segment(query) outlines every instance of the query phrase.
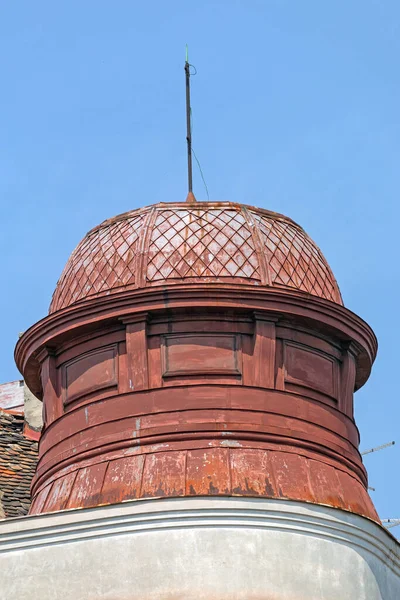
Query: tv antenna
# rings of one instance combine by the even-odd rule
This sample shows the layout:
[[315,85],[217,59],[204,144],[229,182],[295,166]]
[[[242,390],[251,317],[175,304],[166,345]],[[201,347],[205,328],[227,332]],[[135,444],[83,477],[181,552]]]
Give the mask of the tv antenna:
[[[361,452],[362,456],[379,451],[388,447],[395,445],[395,441],[392,441],[381,445],[377,447],[371,448],[367,450]],[[400,519],[386,519],[382,520],[382,525],[383,523],[387,523],[389,524],[384,526],[388,529],[394,527],[400,524]],[[372,491],[376,491],[377,490],[373,487],[368,486],[368,490]]]
[[372,448],[361,452],[362,457],[363,456],[374,452],[379,451],[388,447],[395,445],[395,441],[391,441],[391,442],[386,443],[377,447]]
[[382,519],[382,524],[388,529],[395,527],[399,525],[400,525],[400,519]]

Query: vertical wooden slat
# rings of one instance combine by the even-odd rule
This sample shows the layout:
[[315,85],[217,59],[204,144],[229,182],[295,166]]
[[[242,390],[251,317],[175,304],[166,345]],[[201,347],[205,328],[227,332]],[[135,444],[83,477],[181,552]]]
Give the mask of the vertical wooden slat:
[[276,341],[276,354],[275,361],[276,359],[275,370],[275,386],[277,390],[285,390],[285,383],[284,360],[284,341],[278,338]]
[[44,428],[48,427],[54,420],[62,416],[63,412],[63,404],[60,390],[58,389],[57,380],[57,370],[55,362],[55,358],[53,349],[45,347],[38,356],[38,359],[41,364],[41,377],[43,392],[43,418]]
[[130,391],[129,383],[128,364],[128,360],[126,346],[126,342],[121,342],[118,346],[118,368],[119,372],[118,377],[118,392],[122,394]]
[[147,338],[148,340],[148,361],[149,383],[149,388],[158,388],[162,386],[161,367],[161,355],[160,336],[151,336]]
[[133,391],[148,389],[149,385],[148,378],[147,336],[146,332],[147,326],[147,314],[142,313],[122,320],[126,325],[126,347],[128,375],[128,390]]
[[270,389],[275,387],[275,349],[276,343],[275,326],[275,322],[261,313],[255,312],[255,336],[253,356],[253,385]]
[[352,419],[353,419],[353,397],[355,384],[356,370],[356,364],[355,360],[356,356],[356,350],[351,343],[344,351],[340,377],[341,377],[340,393],[339,402],[339,409]]

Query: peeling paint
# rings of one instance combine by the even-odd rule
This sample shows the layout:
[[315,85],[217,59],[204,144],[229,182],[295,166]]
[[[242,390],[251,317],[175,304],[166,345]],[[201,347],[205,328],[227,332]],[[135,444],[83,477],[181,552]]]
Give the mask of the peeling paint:
[[231,448],[238,447],[242,447],[242,444],[237,440],[233,440],[223,440],[220,442],[220,446],[227,447],[233,447]]

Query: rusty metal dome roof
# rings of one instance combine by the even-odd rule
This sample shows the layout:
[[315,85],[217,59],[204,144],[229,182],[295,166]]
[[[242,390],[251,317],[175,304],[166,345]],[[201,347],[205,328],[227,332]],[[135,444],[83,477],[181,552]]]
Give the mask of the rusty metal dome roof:
[[161,203],[122,214],[104,222],[89,232],[72,253],[57,284],[50,307],[50,314],[86,299],[112,294],[130,289],[198,282],[241,284],[294,289],[343,305],[339,288],[326,260],[317,246],[299,225],[283,215],[246,205],[227,202],[197,202],[193,203]]

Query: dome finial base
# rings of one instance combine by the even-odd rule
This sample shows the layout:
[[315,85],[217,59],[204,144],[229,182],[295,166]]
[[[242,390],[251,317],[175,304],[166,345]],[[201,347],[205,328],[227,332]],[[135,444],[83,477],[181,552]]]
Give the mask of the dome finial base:
[[185,202],[192,203],[197,202],[197,201],[193,193],[194,192],[189,192],[188,194]]

